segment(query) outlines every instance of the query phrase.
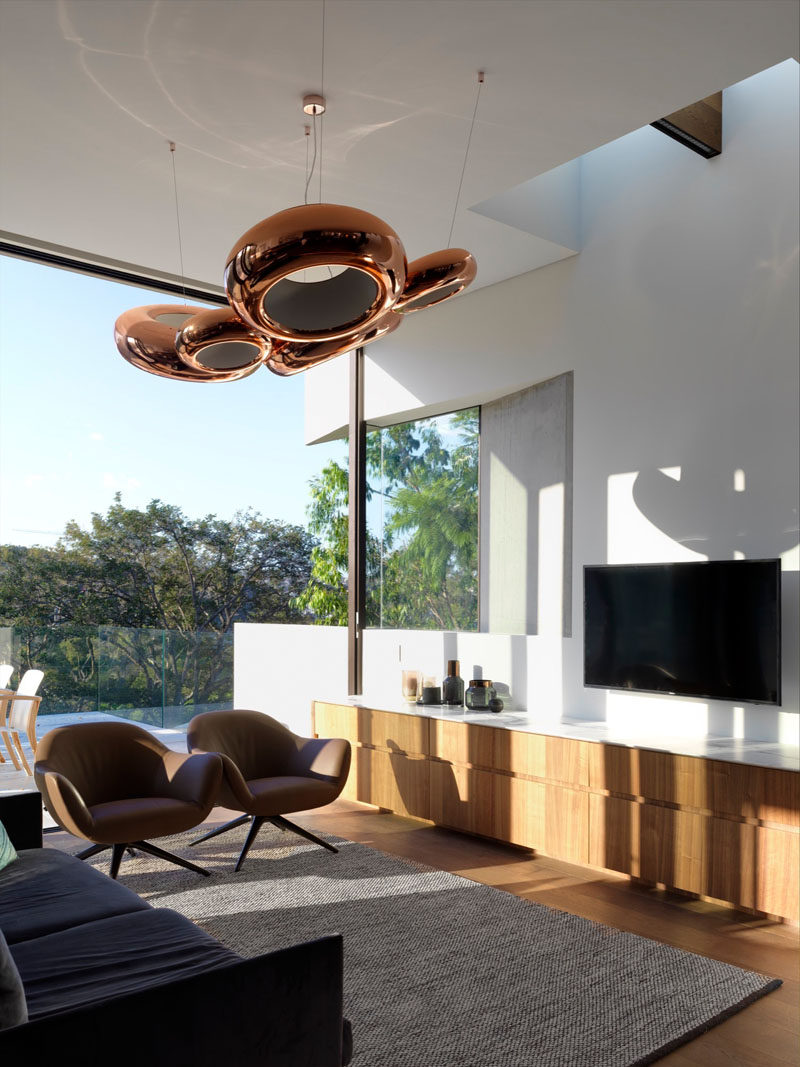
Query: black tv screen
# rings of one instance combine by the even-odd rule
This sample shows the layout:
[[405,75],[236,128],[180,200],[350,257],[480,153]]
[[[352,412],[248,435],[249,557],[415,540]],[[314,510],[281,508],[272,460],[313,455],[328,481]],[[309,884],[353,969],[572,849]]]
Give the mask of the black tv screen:
[[589,686],[777,705],[781,701],[780,624],[780,559],[695,562],[666,564],[586,566],[584,570],[584,685]]

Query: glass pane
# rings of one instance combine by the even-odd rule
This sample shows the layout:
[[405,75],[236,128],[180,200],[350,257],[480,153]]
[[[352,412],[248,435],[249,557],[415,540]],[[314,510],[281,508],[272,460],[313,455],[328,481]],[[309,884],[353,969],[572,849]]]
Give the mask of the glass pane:
[[162,726],[163,630],[101,626],[98,630],[98,705],[96,710],[148,725]]
[[97,706],[97,627],[83,627],[66,622],[56,626],[28,626],[24,624],[3,629],[5,633],[3,662],[12,663],[16,669],[9,686],[15,690],[22,675],[27,669],[40,669],[45,673],[38,692],[43,697],[38,717],[95,711]]
[[367,624],[375,627],[462,630],[478,630],[477,582],[479,408],[472,409],[370,431],[367,443]]
[[228,709],[232,708],[233,686],[233,633],[187,633],[169,632],[164,635],[164,717],[162,725],[170,728],[185,727],[194,714],[204,711]]

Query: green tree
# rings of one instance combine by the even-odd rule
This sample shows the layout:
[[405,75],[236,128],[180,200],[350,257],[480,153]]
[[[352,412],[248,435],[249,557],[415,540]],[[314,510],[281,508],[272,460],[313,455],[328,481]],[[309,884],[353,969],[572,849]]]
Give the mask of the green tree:
[[98,654],[115,663],[113,697],[124,703],[160,704],[162,696],[162,657],[166,657],[168,686],[163,694],[168,704],[213,702],[230,685],[231,661],[230,632],[234,621],[299,622],[302,616],[293,601],[309,582],[313,539],[302,528],[264,519],[251,511],[239,512],[230,521],[210,515],[198,520],[188,519],[179,508],[154,500],[143,510],[125,507],[118,495],[106,514],[93,514],[88,530],[70,522],[55,549],[0,546],[0,623],[13,626],[20,640],[21,667],[36,665],[46,670],[45,694],[55,704],[90,707],[97,696],[87,679],[95,678]]
[[[383,497],[384,523],[378,534],[367,532],[367,624],[409,628],[473,629],[477,628],[478,410],[471,409],[451,415],[446,440],[443,436],[439,420],[420,420],[367,434],[368,500]],[[347,566],[347,463],[330,462],[312,483],[308,526],[321,542],[312,555],[312,575],[308,585],[297,605],[313,614],[317,623],[346,624]]]

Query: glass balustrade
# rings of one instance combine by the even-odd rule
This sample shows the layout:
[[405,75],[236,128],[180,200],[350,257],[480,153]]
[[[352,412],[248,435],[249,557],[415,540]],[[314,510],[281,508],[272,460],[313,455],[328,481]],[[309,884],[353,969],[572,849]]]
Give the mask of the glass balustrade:
[[[10,686],[15,689],[21,672],[31,666],[45,671],[39,692],[43,697],[38,717],[57,716],[84,720],[110,715],[151,726],[180,729],[199,711],[232,708],[233,693],[233,633],[187,633],[155,629],[141,629],[106,626],[86,627],[65,624],[46,627],[0,627],[0,662],[11,663],[16,667]],[[43,721],[39,734],[48,727]]]

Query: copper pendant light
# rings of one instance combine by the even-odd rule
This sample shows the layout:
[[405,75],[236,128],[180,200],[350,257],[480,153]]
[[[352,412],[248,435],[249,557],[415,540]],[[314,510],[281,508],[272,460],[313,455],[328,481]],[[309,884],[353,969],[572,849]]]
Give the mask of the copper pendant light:
[[[289,208],[266,219],[247,231],[232,248],[225,270],[225,286],[231,306],[243,320],[269,336],[288,341],[328,341],[353,335],[380,317],[396,303],[406,282],[406,261],[403,245],[395,231],[378,217],[355,208],[329,204],[311,204]],[[302,281],[303,271],[317,267],[332,268],[328,277],[318,281]]]
[[[381,218],[359,209],[335,204],[306,202],[268,217],[249,229],[233,246],[225,265],[224,282],[230,308],[214,309],[160,305],[133,309],[118,318],[114,333],[119,351],[131,364],[159,376],[188,381],[233,381],[251,374],[263,364],[280,376],[294,375],[387,335],[398,327],[404,315],[433,306],[462,292],[476,277],[476,259],[464,248],[446,248],[407,263],[404,247],[397,233]],[[315,119],[327,109],[323,95],[306,95],[303,109]],[[483,76],[481,72],[461,178],[462,184]],[[180,232],[174,164],[175,143],[171,143],[179,246]],[[309,170],[306,150],[306,200],[314,166]],[[450,228],[451,238],[461,191],[460,182]],[[314,162],[318,151],[314,124]]]

